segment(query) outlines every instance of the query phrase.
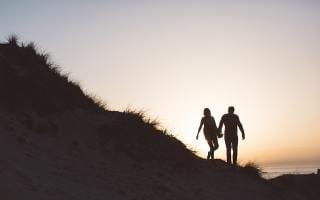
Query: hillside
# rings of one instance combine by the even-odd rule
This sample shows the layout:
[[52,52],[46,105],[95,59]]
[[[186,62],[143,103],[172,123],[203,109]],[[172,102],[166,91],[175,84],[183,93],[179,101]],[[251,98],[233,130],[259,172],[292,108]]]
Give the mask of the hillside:
[[258,199],[283,199],[282,190],[262,178],[249,169],[241,167],[229,167],[222,161],[218,160],[214,162],[201,159],[188,150],[184,144],[165,131],[157,129],[156,122],[148,119],[143,113],[131,111],[123,112],[108,111],[98,102],[83,92],[80,87],[66,76],[61,74],[54,64],[50,63],[46,54],[39,54],[32,43],[27,45],[18,44],[14,37],[8,43],[0,44],[0,147],[0,192],[2,199],[57,199],[61,200],[138,199]]
[[319,199],[320,197],[320,190],[319,192],[320,184],[320,175],[311,174],[308,174],[304,175],[283,175],[270,180],[273,184],[281,190],[284,197],[288,199],[304,200],[313,199]]

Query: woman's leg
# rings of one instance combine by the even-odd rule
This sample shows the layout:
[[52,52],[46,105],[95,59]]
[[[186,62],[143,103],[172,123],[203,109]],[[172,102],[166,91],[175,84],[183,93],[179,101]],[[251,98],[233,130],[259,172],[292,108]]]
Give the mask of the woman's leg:
[[213,146],[212,149],[211,154],[211,158],[214,159],[214,151],[216,151],[219,147],[219,146],[218,142],[217,137],[213,137],[211,141]]
[[212,138],[214,139],[212,141],[214,145],[213,150],[216,151],[219,147],[218,140],[216,136]]
[[214,151],[213,149],[214,149],[213,143],[212,140],[207,140],[207,142],[210,148],[210,151],[208,152],[207,159],[209,159],[213,157],[212,155]]

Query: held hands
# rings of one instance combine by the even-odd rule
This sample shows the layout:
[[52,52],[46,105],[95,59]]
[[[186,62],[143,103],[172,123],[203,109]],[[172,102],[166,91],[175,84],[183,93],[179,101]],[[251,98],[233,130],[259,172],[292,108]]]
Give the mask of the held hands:
[[242,139],[245,140],[245,135],[246,134],[242,133]]
[[217,138],[222,138],[223,136],[224,135],[220,132],[222,131],[218,132],[217,136],[219,137]]

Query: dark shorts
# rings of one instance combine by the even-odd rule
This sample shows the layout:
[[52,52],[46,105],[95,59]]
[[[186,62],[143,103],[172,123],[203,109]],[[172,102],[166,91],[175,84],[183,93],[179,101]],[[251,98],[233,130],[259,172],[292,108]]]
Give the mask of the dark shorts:
[[218,137],[214,134],[204,134],[206,140],[210,141]]
[[210,131],[209,134],[206,130],[204,133],[205,138],[207,141],[208,142],[214,141],[212,142],[216,144],[217,143],[218,143],[217,135],[214,131]]
[[211,140],[215,137],[216,139],[217,136],[216,131],[215,131],[212,129],[204,129],[204,135],[206,140]]

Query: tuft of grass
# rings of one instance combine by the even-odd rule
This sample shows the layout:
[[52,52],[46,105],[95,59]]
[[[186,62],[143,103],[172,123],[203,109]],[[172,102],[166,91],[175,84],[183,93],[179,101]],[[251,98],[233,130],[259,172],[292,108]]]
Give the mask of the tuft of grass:
[[16,34],[12,34],[8,36],[7,39],[8,44],[14,46],[18,46],[19,38]]
[[51,58],[49,53],[45,52],[43,52],[38,55],[40,60],[40,63],[44,65],[51,66],[53,64],[50,60],[50,58]]
[[103,99],[98,96],[94,94],[91,94],[85,93],[85,96],[92,101],[92,104],[96,105],[100,111],[104,111],[108,110],[107,102],[106,104],[105,101],[101,100]]
[[157,119],[153,119],[148,116],[146,112],[147,111],[134,109],[130,108],[127,108],[123,113],[130,117],[132,117],[137,120],[142,122],[147,125],[157,130],[161,129],[160,128],[160,124],[161,124]]
[[263,173],[262,169],[257,163],[253,162],[250,162],[246,163],[243,167],[243,171],[244,169],[245,173],[253,177],[257,177],[261,178]]
[[37,47],[35,43],[34,42],[30,42],[24,47],[33,53],[35,54],[37,51]]
[[128,107],[130,108],[128,108],[124,110],[124,114],[130,115],[142,120],[143,122],[146,117],[147,119],[146,111],[142,110],[135,109]]
[[193,153],[195,155],[197,155],[199,152],[198,151],[194,149],[195,148],[190,145],[186,146],[187,149],[189,149],[189,151]]

